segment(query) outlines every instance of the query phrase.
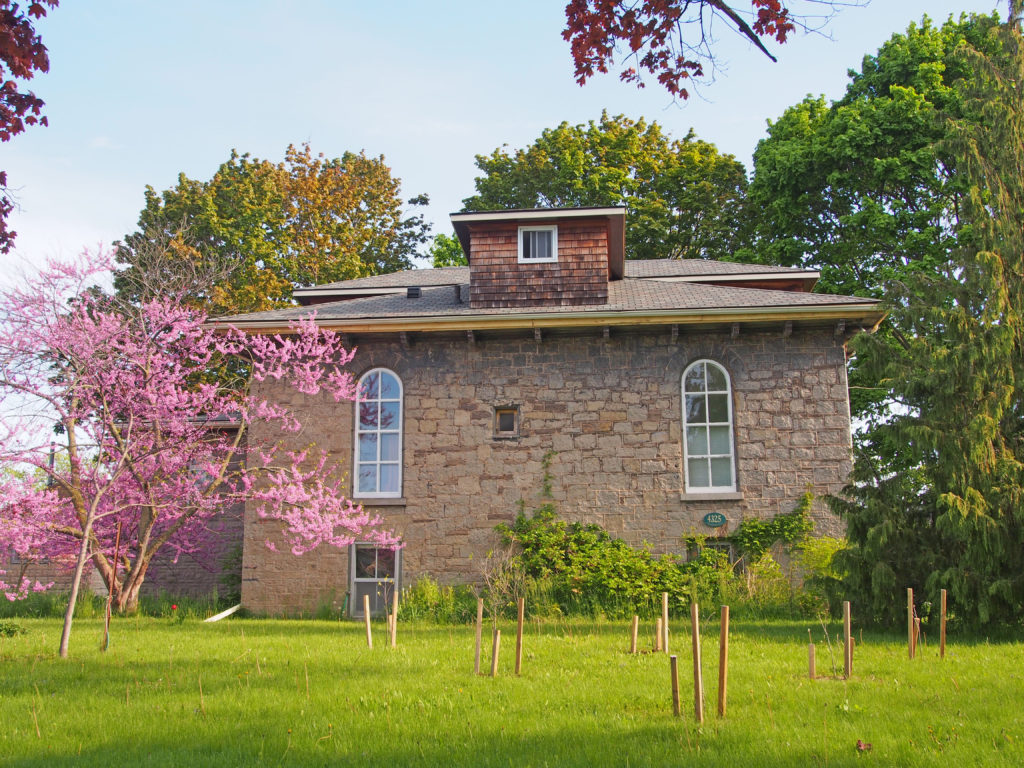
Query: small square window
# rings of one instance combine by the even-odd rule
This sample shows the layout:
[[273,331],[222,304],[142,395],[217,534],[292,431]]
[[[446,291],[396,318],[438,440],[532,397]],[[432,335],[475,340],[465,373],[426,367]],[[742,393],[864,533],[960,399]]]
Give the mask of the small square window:
[[557,226],[551,225],[549,226],[527,226],[519,227],[518,234],[518,263],[533,263],[558,262]]
[[503,407],[496,407],[494,413],[494,437],[515,437],[519,435],[519,410],[517,406],[505,406]]

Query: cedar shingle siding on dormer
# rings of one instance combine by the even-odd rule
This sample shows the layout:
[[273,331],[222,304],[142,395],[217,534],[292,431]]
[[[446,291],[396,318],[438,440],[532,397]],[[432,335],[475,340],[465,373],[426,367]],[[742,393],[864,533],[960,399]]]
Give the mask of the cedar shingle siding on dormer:
[[470,303],[472,308],[592,305],[606,304],[608,297],[608,224],[602,220],[578,221],[550,221],[558,226],[558,261],[533,264],[518,262],[518,229],[521,222],[507,222],[470,225]]

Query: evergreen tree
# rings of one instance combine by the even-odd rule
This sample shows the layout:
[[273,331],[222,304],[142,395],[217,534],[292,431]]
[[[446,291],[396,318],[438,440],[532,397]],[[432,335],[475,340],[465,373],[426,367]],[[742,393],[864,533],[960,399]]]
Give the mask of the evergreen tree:
[[956,614],[967,623],[981,625],[1018,619],[1024,606],[1024,357],[1024,128],[1024,51],[1019,24],[1022,0],[1012,0],[1010,21],[992,28],[980,48],[962,41],[954,54],[966,74],[957,84],[959,114],[944,116],[937,151],[954,160],[949,169],[960,189],[955,245],[944,260],[888,286],[893,325],[900,330],[895,347],[882,338],[862,337],[856,349],[864,367],[890,390],[895,409],[888,421],[875,427],[862,447],[851,486],[833,505],[847,520],[851,548],[841,555],[850,591],[880,619],[895,619],[902,613],[902,591],[909,586],[925,600],[937,601],[940,588],[948,588]]

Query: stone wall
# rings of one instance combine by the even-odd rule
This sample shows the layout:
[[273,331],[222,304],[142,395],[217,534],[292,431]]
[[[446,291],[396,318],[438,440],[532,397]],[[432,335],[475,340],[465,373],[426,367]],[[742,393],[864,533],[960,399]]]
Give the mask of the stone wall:
[[604,221],[568,221],[541,222],[558,226],[558,262],[529,264],[518,262],[518,226],[516,222],[479,224],[470,226],[471,256],[470,300],[472,308],[491,307],[583,305],[608,303],[608,224]]
[[[646,332],[612,332],[610,338],[565,336],[487,338],[476,341],[419,337],[408,349],[397,343],[360,340],[352,371],[358,375],[374,367],[387,367],[401,377],[404,387],[403,498],[372,505],[405,539],[403,583],[426,573],[444,583],[478,581],[481,563],[498,541],[493,526],[514,520],[520,498],[533,507],[541,490],[543,454],[552,449],[553,494],[562,517],[599,524],[634,544],[649,543],[655,552],[685,552],[684,537],[690,534],[727,535],[744,519],[791,511],[809,486],[817,496],[840,490],[852,465],[844,346],[830,330],[796,329],[787,338],[780,333],[682,333],[674,342],[666,328]],[[738,493],[707,500],[682,494],[681,374],[689,363],[702,357],[720,362],[732,375]],[[297,613],[324,605],[341,606],[348,585],[347,552],[322,550],[297,559],[281,547],[273,553],[264,544],[279,532],[247,509],[243,569],[243,605],[259,614]],[[351,404],[279,390],[280,399],[298,411],[306,426],[301,438],[327,448],[349,471],[354,442]],[[494,438],[494,407],[518,405],[521,419],[519,438]],[[817,531],[834,534],[842,529],[818,498],[814,512]],[[708,512],[722,512],[728,521],[724,528],[708,529],[701,521]],[[252,433],[250,439],[275,439],[277,435]]]

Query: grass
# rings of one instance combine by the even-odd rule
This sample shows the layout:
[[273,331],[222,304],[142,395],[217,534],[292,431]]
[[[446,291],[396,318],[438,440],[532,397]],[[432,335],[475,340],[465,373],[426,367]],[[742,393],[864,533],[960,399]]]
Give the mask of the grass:
[[[474,629],[421,624],[399,626],[399,648],[386,648],[382,623],[375,626],[375,649],[366,649],[363,625],[349,622],[230,619],[214,624],[145,617],[114,619],[110,652],[100,653],[101,620],[76,620],[70,660],[54,657],[61,623],[52,619],[17,619],[26,633],[0,637],[0,766],[142,766],[342,765],[589,766],[838,766],[871,764],[893,766],[1024,765],[1024,673],[1021,642],[952,641],[944,662],[932,644],[910,663],[900,637],[868,634],[857,647],[853,679],[807,680],[807,623],[732,623],[728,715],[717,718],[717,623],[706,624],[703,652],[707,717],[704,726],[694,724],[688,622],[673,621],[671,647],[679,656],[683,718],[672,717],[667,658],[661,654],[627,655],[628,629],[624,623],[572,621],[528,624],[522,678],[512,677],[514,626],[503,624],[500,677],[472,676]],[[815,628],[820,673],[832,671],[820,628]],[[857,739],[873,744],[871,751],[858,752]],[[489,670],[489,637],[482,666]]]

